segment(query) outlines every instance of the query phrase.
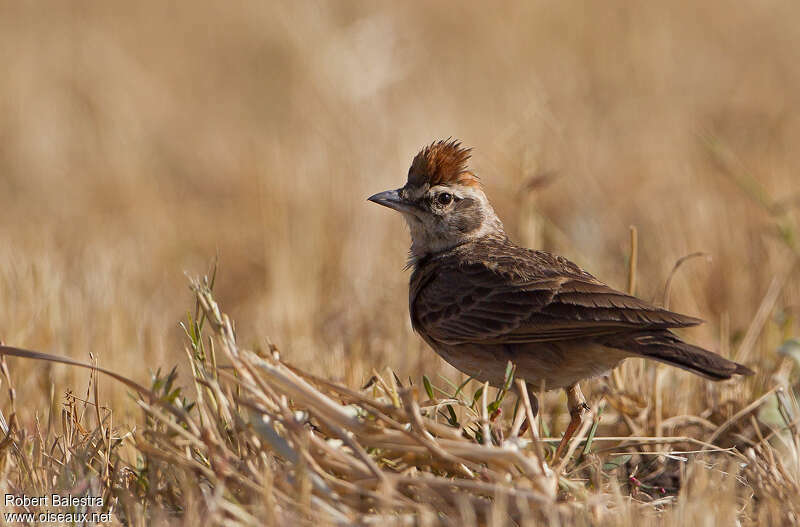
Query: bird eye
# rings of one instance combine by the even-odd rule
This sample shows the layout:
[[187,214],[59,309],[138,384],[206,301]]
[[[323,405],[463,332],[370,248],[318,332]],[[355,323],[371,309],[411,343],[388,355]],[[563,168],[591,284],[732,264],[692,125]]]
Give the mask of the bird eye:
[[452,194],[445,192],[441,193],[437,196],[437,201],[442,205],[447,205],[451,202],[453,198]]

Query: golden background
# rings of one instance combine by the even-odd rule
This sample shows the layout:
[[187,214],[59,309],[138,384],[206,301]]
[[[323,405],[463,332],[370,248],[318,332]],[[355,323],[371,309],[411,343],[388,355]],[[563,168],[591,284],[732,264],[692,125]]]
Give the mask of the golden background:
[[[762,391],[781,359],[775,350],[784,338],[797,334],[800,287],[794,270],[800,182],[800,4],[793,2],[521,2],[517,3],[349,2],[3,2],[0,6],[0,338],[7,344],[88,359],[147,383],[150,370],[185,362],[184,339],[178,323],[194,305],[184,274],[203,274],[218,253],[217,299],[234,320],[242,345],[264,348],[268,337],[289,362],[357,387],[388,365],[402,378],[455,374],[412,333],[407,315],[406,229],[400,217],[365,201],[367,195],[403,184],[413,154],[432,140],[454,136],[475,148],[472,164],[512,237],[524,245],[562,253],[617,288],[626,288],[630,224],[639,231],[638,294],[661,303],[666,279],[678,258],[699,251],[709,256],[685,262],[673,280],[670,307],[709,321],[687,335],[697,343],[745,361],[761,373],[733,388],[745,402]],[[10,361],[20,400],[32,408],[66,389],[82,390],[88,373],[50,364]],[[664,413],[699,413],[710,389],[704,380],[665,368]],[[774,280],[774,297],[753,343],[741,344]],[[124,390],[104,379],[102,389],[124,404]],[[646,382],[630,373],[643,367],[635,363],[626,372],[628,385]]]

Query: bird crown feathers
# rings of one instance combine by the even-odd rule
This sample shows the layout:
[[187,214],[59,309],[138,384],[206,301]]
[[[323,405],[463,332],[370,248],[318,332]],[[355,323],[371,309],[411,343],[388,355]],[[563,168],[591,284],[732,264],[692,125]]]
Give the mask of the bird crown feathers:
[[460,141],[453,139],[436,141],[422,149],[414,158],[408,174],[408,185],[420,187],[426,184],[433,186],[443,184],[459,184],[473,186],[479,186],[478,177],[467,169],[467,163],[471,156],[471,149],[462,147]]

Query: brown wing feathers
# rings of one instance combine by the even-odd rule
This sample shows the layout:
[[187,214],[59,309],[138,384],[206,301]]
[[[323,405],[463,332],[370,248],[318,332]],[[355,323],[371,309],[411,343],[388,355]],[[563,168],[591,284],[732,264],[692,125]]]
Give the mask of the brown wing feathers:
[[446,342],[484,341],[500,338],[517,328],[530,317],[531,312],[541,308],[551,301],[556,283],[552,280],[528,284],[523,287],[502,287],[492,288],[489,282],[465,279],[465,275],[456,273],[453,268],[437,271],[437,277],[428,284],[412,302],[412,322],[426,331],[432,338]]
[[655,328],[684,327],[700,324],[702,320],[669,311],[652,305],[640,299],[617,291],[601,283],[571,280],[562,285],[551,304],[543,309],[543,313],[580,320],[616,321],[622,323]]
[[692,372],[713,380],[720,380],[729,379],[733,374],[750,375],[754,372],[746,367],[716,354],[682,341],[674,334],[666,330],[621,334],[606,338],[603,342],[607,346],[632,352],[648,358],[669,364]]
[[[438,261],[427,274],[424,266],[416,270],[411,289],[412,322],[434,339],[453,344],[471,342],[521,343],[583,338],[639,329],[656,329],[694,325],[700,320],[658,308],[636,298],[616,291],[594,280],[590,275],[570,270],[571,276],[551,272],[543,273],[538,269],[520,266],[520,259],[513,259],[513,265],[501,259],[490,263],[456,261]],[[549,257],[527,251],[522,256]]]

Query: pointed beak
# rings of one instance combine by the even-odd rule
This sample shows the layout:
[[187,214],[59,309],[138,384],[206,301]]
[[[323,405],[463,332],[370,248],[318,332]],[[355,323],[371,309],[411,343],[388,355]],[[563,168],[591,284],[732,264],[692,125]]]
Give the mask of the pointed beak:
[[391,190],[387,191],[381,192],[369,197],[367,200],[401,212],[410,212],[412,209],[412,205],[403,198],[400,195],[398,190]]

